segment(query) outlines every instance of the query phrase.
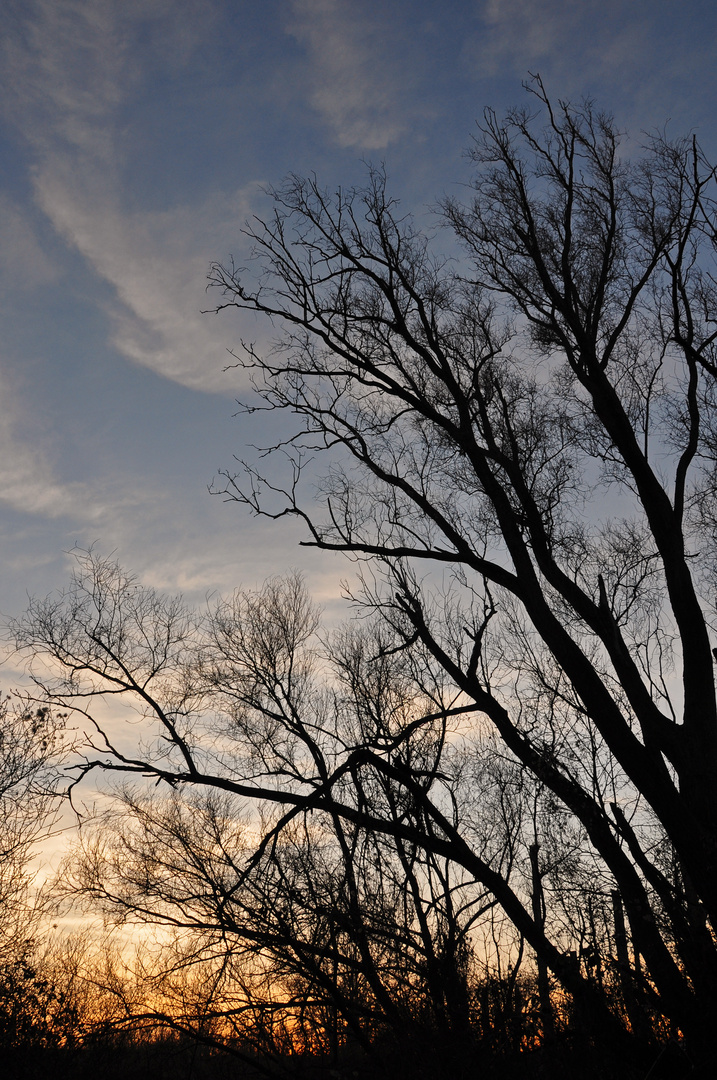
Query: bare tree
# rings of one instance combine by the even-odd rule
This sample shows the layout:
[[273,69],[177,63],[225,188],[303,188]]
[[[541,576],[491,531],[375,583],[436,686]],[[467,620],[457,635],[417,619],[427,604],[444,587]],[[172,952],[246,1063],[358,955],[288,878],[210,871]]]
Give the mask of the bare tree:
[[[261,272],[256,286],[247,272],[215,265],[210,280],[226,294],[218,309],[234,306],[263,312],[285,331],[271,356],[258,356],[249,346],[238,361],[255,372],[260,408],[287,410],[299,420],[294,435],[278,449],[294,463],[290,483],[280,492],[248,465],[242,478],[227,477],[226,491],[259,513],[299,515],[317,547],[376,557],[388,587],[367,589],[367,597],[406,642],[420,641],[450,686],[491,722],[506,746],[576,820],[619,893],[656,1007],[706,1051],[717,989],[713,930],[717,913],[717,731],[711,630],[714,606],[715,294],[715,175],[695,141],[650,137],[634,163],[620,156],[618,131],[592,104],[552,106],[538,80],[529,87],[532,104],[501,119],[488,111],[472,152],[477,169],[472,202],[447,201],[443,216],[464,246],[465,260],[454,267],[431,256],[428,241],[387,197],[383,175],[374,171],[367,189],[328,195],[315,182],[292,178],[275,193],[275,216],[249,228]],[[564,951],[542,936],[539,919],[496,890],[496,895],[558,978],[577,993]],[[329,515],[322,521],[299,501],[302,462],[324,452],[331,463],[319,488]],[[440,568],[453,582],[450,600],[437,603],[433,584]],[[433,819],[459,860],[460,838]],[[666,873],[663,851],[674,852],[675,873]],[[434,569],[421,585],[418,566]]]
[[[270,624],[245,597],[225,621],[217,615],[202,663],[185,655],[191,625],[176,608],[114,582],[33,607],[18,631],[19,644],[52,654],[69,675],[43,691],[48,700],[72,701],[105,691],[136,694],[162,733],[162,753],[127,754],[106,740],[84,766],[249,797],[277,808],[256,851],[259,860],[300,817],[322,811],[339,845],[356,829],[458,867],[540,958],[545,1011],[548,969],[592,1026],[615,1023],[605,989],[610,969],[632,979],[646,1018],[686,1036],[692,1055],[709,1056],[717,991],[717,759],[717,722],[711,636],[714,601],[715,375],[714,173],[694,141],[651,137],[634,163],[621,157],[615,124],[589,104],[552,106],[538,80],[530,88],[531,106],[500,119],[488,111],[473,151],[477,174],[471,203],[446,202],[442,214],[466,252],[456,263],[433,257],[428,240],[387,195],[384,175],[372,171],[366,190],[328,194],[314,181],[292,177],[275,194],[275,215],[249,227],[260,274],[216,265],[210,281],[225,294],[217,309],[246,308],[266,314],[284,333],[269,356],[247,347],[237,361],[255,373],[257,396],[246,409],[282,410],[297,420],[292,434],[272,450],[290,469],[285,485],[248,463],[240,476],[226,476],[225,492],[260,514],[301,517],[315,546],[374,561],[357,599],[380,615],[386,629],[374,657],[401,656],[411,674],[412,706],[393,717],[352,710],[352,737],[296,660],[298,608],[293,601]],[[531,779],[526,806],[495,847],[469,816],[491,771],[475,767],[472,786],[453,784],[452,750],[462,723],[472,746],[496,738],[508,765]],[[242,762],[223,767],[216,736],[207,744],[197,717],[212,693],[221,697]],[[326,514],[308,508],[300,478],[305,461],[323,455],[329,460],[317,490]],[[590,881],[589,904],[569,900],[569,884]],[[628,922],[623,935],[613,894]],[[163,632],[144,633],[149,616]]]
[[0,1044],[6,1049],[22,1045],[42,1045],[52,1037],[48,1014],[59,1015],[52,989],[40,969],[42,965],[43,911],[34,885],[35,871],[33,864],[41,841],[46,839],[56,820],[58,808],[56,754],[59,749],[62,718],[45,707],[31,705],[17,696],[0,699]]
[[38,843],[51,825],[58,804],[52,794],[58,778],[50,765],[58,745],[57,735],[63,719],[52,715],[46,707],[25,706],[21,699],[4,698],[0,703],[0,962],[17,958],[32,935],[31,899],[29,893],[32,876],[30,865]]
[[[471,931],[494,912],[495,900],[439,839],[431,840],[423,799],[433,797],[455,817],[464,760],[445,745],[464,707],[453,710],[410,653],[382,628],[344,629],[322,640],[315,612],[299,579],[269,582],[259,593],[238,592],[201,615],[142,587],[113,563],[79,554],[77,572],[66,594],[35,602],[16,630],[19,642],[43,659],[34,676],[43,698],[71,709],[86,722],[89,742],[74,783],[96,771],[137,782],[115,788],[113,804],[93,823],[83,822],[81,846],[59,874],[62,889],[115,922],[167,927],[151,973],[152,995],[180,1001],[185,971],[198,964],[208,973],[196,986],[215,986],[214,996],[174,1020],[208,1038],[242,1043],[276,1059],[298,1045],[336,1056],[348,1041],[367,1051],[383,1032],[415,1046],[430,1031],[433,1043],[468,1031],[471,1007]],[[130,723],[102,720],[101,705],[119,697],[132,707]],[[503,833],[493,828],[485,849],[500,863]],[[463,808],[464,821],[480,836],[482,815]],[[142,779],[166,784],[164,793],[142,785]]]

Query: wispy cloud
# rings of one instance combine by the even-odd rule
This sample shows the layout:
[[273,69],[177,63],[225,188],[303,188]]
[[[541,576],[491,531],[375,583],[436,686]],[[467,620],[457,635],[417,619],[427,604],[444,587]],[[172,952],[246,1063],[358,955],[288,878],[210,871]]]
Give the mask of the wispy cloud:
[[17,290],[36,290],[57,280],[59,271],[40,242],[33,223],[25,208],[6,193],[0,191],[0,282],[5,296]]
[[114,287],[114,297],[107,309],[112,321],[112,345],[127,357],[178,382],[196,389],[235,392],[237,377],[223,374],[229,360],[227,350],[237,344],[237,328],[233,320],[212,320],[201,312],[212,305],[205,293],[207,268],[212,260],[226,254],[231,238],[237,238],[257,190],[256,184],[230,195],[212,194],[199,205],[186,205],[163,211],[123,211],[111,189],[100,181],[85,180],[83,197],[79,197],[73,174],[57,161],[36,178],[37,202],[69,243],[78,249],[97,273]]
[[[227,360],[226,349],[236,342],[236,326],[226,321],[221,326],[199,313],[208,305],[203,291],[209,261],[223,255],[249,212],[257,184],[234,193],[209,193],[200,203],[155,211],[127,210],[120,196],[127,164],[121,111],[138,91],[143,77],[136,45],[141,28],[153,19],[167,29],[169,43],[160,34],[173,65],[191,50],[189,29],[207,5],[199,1],[189,14],[167,0],[38,0],[28,10],[24,33],[6,41],[3,84],[6,106],[35,154],[33,181],[38,205],[70,246],[78,249],[99,276],[113,287],[115,300],[110,305],[113,333],[112,344],[127,357],[183,384],[207,390],[234,390],[231,381],[221,374]],[[25,257],[37,261],[29,239]],[[17,222],[14,235],[18,244],[24,239]]]
[[[140,484],[135,476],[107,475],[88,481],[66,481],[59,475],[54,460],[52,436],[44,440],[27,440],[27,409],[6,376],[0,380],[3,408],[0,412],[0,507],[20,513],[6,542],[5,556],[17,574],[25,575],[39,563],[55,560],[61,547],[98,545],[98,550],[105,554],[115,551],[139,572],[147,583],[172,591],[181,590],[198,600],[208,591],[231,588],[235,583],[237,534],[230,512],[219,503],[210,501],[205,489],[169,490],[157,484],[157,477],[143,477]],[[29,541],[37,534],[33,520],[54,522],[53,532],[58,544],[50,557]],[[268,536],[263,557],[255,561],[267,575],[273,544]],[[207,545],[207,523],[215,518],[213,542]],[[23,534],[28,538],[28,547],[22,547]]]
[[529,71],[539,71],[562,94],[600,94],[609,100],[617,90],[623,108],[628,107],[632,98],[641,102],[643,123],[645,100],[660,98],[665,59],[662,55],[664,27],[658,31],[658,20],[663,13],[647,0],[635,0],[630,5],[621,0],[548,0],[538,4],[531,0],[484,0],[481,10],[484,31],[472,50],[480,76],[494,76],[507,70],[525,79]]
[[483,20],[488,33],[483,39],[481,47],[482,73],[494,75],[508,62],[521,73],[525,73],[526,67],[547,59],[554,60],[558,48],[568,42],[585,13],[594,6],[593,0],[578,4],[571,0],[549,0],[538,5],[532,0],[486,0],[483,6]]
[[[58,479],[50,457],[45,448],[27,440],[23,433],[25,427],[22,403],[15,395],[6,377],[0,381],[0,393],[4,406],[0,412],[0,501],[13,509],[50,518],[68,517],[90,525],[98,522],[107,514],[108,504],[100,490],[82,482],[65,483]],[[120,502],[137,502],[136,496],[120,496]]]
[[[203,485],[186,484],[179,489],[166,486],[158,476],[105,475],[88,481],[65,481],[55,468],[52,438],[29,441],[25,435],[28,410],[6,377],[0,380],[0,506],[21,514],[7,540],[4,558],[22,578],[31,574],[44,561],[55,561],[63,547],[96,545],[100,554],[116,553],[116,557],[139,574],[144,583],[169,592],[182,591],[189,600],[200,603],[207,594],[229,591],[242,582],[251,588],[270,575],[301,562],[317,598],[335,604],[339,590],[337,582],[345,564],[320,552],[300,552],[296,544],[305,536],[301,523],[286,521],[279,530],[273,522],[255,520],[217,498],[211,498]],[[29,542],[37,533],[33,522],[54,522],[52,534],[56,539],[51,555]],[[22,537],[27,533],[28,543],[23,547]]]
[[[175,0],[17,0],[18,10],[27,20],[22,33],[8,40],[0,70],[0,106],[23,134],[30,158],[34,207],[1,196],[0,272],[21,274],[30,288],[52,287],[60,271],[48,262],[34,225],[40,214],[110,289],[81,283],[81,302],[102,305],[110,318],[111,344],[128,358],[188,387],[236,393],[237,372],[221,373],[240,337],[257,338],[257,327],[232,318],[216,319],[200,314],[215,299],[204,292],[208,263],[233,252],[240,226],[261,197],[254,183],[232,192],[205,190],[199,198],[163,206],[155,199],[146,207],[137,188],[127,198],[127,179],[134,151],[126,124],[149,68],[160,63],[145,43],[135,48],[148,19],[156,20],[152,38],[172,53],[171,64],[181,63],[197,42],[187,28],[206,5],[200,0],[178,5]],[[297,530],[265,528],[208,496],[205,485],[220,460],[207,462],[207,476],[177,483],[150,460],[140,475],[127,473],[124,456],[101,473],[90,464],[81,479],[68,478],[57,454],[63,438],[59,425],[35,438],[27,392],[30,377],[24,370],[14,383],[12,374],[0,375],[0,503],[12,525],[13,550],[17,577],[23,577],[51,551],[97,542],[99,551],[113,551],[150,583],[199,598],[207,591],[230,588],[242,579],[251,584],[296,559]],[[317,559],[316,580],[323,580],[325,560]],[[61,365],[66,358],[60,350],[46,362]],[[49,539],[35,544],[40,528]]]
[[407,79],[396,56],[390,55],[383,27],[377,13],[369,14],[366,5],[344,0],[292,0],[293,17],[287,30],[304,46],[307,56],[305,75],[311,104],[328,125],[340,146],[364,149],[383,149],[405,132],[407,118],[401,78]]
[[[79,0],[33,0],[24,7],[19,31],[5,38],[3,92],[5,112],[16,119],[28,141],[39,151],[55,154],[60,146],[72,148],[92,157],[111,158],[113,127],[107,123],[112,113],[126,98],[140,76],[130,50],[131,36],[127,31],[139,6],[131,1],[123,6],[112,0],[96,0],[92,4]],[[162,5],[149,0],[146,6],[147,13]]]

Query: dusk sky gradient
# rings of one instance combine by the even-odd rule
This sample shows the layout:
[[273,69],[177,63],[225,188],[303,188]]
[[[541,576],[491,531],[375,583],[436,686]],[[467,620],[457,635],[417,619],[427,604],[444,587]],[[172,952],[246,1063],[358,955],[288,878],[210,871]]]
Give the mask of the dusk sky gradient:
[[212,477],[262,436],[259,427],[233,415],[246,386],[227,352],[243,338],[268,346],[272,331],[250,316],[200,314],[212,304],[205,291],[209,261],[246,256],[241,223],[268,206],[263,188],[290,173],[314,172],[327,187],[362,183],[367,163],[385,161],[391,192],[424,221],[435,198],[460,191],[471,175],[463,152],[486,104],[500,111],[523,100],[522,80],[539,71],[551,95],[574,100],[591,95],[629,134],[624,145],[639,145],[641,132],[665,126],[674,135],[695,130],[709,157],[717,157],[715,109],[717,4],[674,0],[441,0],[3,0],[0,226],[0,559],[0,613],[19,615],[29,594],[43,594],[67,581],[69,548],[94,544],[152,584],[197,599],[300,566],[319,600],[331,606],[351,565],[298,548],[299,525],[256,521],[244,510],[207,493]]

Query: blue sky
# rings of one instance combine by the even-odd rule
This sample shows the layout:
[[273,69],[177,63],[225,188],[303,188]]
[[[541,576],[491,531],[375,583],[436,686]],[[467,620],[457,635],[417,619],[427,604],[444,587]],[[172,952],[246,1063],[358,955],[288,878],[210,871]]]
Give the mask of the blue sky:
[[360,183],[367,162],[385,160],[393,192],[420,216],[434,199],[470,177],[463,151],[485,104],[501,109],[521,101],[521,80],[539,70],[554,97],[593,96],[639,142],[640,132],[666,124],[675,135],[694,129],[711,156],[717,156],[715,109],[717,5],[708,2],[581,0],[199,0],[1,0],[0,104],[0,613],[15,616],[24,606],[26,593],[42,594],[65,582],[69,548],[95,543],[151,583],[199,599],[209,591],[253,584],[291,566],[304,567],[314,594],[330,605],[349,566],[297,547],[301,530],[288,524],[269,525],[206,493],[213,475],[262,434],[233,413],[244,388],[237,370],[225,371],[227,350],[244,338],[266,344],[270,332],[250,317],[201,315],[208,263],[243,251],[241,222],[267,205],[261,189],[291,172],[315,171],[326,185]]

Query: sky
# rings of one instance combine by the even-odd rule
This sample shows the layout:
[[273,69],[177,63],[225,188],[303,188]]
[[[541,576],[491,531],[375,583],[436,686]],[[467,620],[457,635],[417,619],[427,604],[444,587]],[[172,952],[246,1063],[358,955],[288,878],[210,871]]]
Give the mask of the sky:
[[[674,135],[695,131],[709,155],[716,159],[717,4],[690,0],[237,0],[0,0],[0,615],[20,615],[29,594],[43,595],[67,581],[71,548],[95,545],[154,586],[184,593],[192,602],[299,566],[318,600],[334,611],[350,564],[297,546],[303,535],[299,524],[265,522],[207,492],[215,474],[261,441],[261,425],[235,414],[247,387],[228,354],[244,338],[267,348],[271,330],[246,313],[201,314],[211,303],[205,292],[208,264],[244,254],[243,222],[267,208],[266,188],[290,173],[315,173],[325,186],[361,184],[368,163],[385,162],[392,193],[423,221],[440,195],[461,193],[471,174],[464,152],[485,105],[500,111],[523,101],[522,81],[538,71],[554,98],[594,98],[638,144],[641,132],[665,127]],[[15,678],[14,660],[7,660],[0,686]]]

